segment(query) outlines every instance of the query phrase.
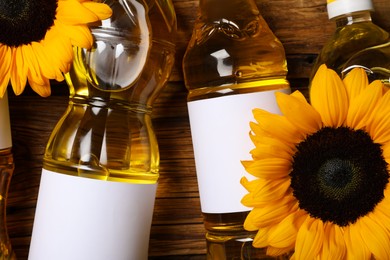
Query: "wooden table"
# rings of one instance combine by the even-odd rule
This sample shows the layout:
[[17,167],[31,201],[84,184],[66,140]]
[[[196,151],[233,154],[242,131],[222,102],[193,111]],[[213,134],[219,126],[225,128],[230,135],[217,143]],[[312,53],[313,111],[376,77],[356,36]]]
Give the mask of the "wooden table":
[[[150,259],[205,259],[205,248],[204,231],[201,214],[186,101],[187,92],[183,83],[181,68],[182,57],[191,34],[198,4],[196,0],[174,0],[178,24],[177,54],[175,67],[169,83],[155,104],[153,118],[161,155],[161,170],[150,240]],[[63,83],[53,86],[53,95],[44,99],[27,90],[20,96],[15,97],[10,91],[10,109],[16,168],[11,183],[8,202],[8,231],[19,260],[27,259],[29,245],[41,171],[44,148],[54,125],[66,108],[68,99],[67,86]],[[293,88],[304,90],[307,86],[309,73],[314,60],[325,41],[332,33],[335,27],[333,22],[328,20],[326,10],[326,0],[256,0],[261,12],[271,28],[284,45],[288,61],[289,72],[288,77]],[[390,32],[390,3],[386,0],[373,0],[377,11],[373,15],[374,21]]]

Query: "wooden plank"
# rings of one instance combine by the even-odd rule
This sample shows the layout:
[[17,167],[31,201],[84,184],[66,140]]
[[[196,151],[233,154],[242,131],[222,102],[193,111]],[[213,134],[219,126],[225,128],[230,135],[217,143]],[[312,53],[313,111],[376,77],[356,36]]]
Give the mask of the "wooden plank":
[[205,250],[206,246],[205,242],[203,225],[190,225],[172,225],[156,226],[152,226],[150,243],[149,254],[151,256],[172,256],[177,255],[200,254],[204,254],[207,252]]

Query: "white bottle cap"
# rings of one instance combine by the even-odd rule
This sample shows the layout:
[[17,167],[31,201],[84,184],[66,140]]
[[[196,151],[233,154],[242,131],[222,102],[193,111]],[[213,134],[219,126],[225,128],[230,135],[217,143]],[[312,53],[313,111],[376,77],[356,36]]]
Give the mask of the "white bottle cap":
[[12,147],[11,129],[10,125],[10,121],[9,110],[7,92],[5,92],[5,94],[2,99],[1,97],[0,100],[0,149],[3,149]]
[[371,0],[327,0],[327,10],[329,19],[345,14],[360,11],[374,11],[374,8]]

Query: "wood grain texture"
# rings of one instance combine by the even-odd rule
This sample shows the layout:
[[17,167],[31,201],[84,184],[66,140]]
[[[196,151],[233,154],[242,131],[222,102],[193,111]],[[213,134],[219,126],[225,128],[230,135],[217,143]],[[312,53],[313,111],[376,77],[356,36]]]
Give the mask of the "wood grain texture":
[[[153,121],[159,144],[161,159],[161,174],[158,188],[150,240],[150,259],[205,259],[205,242],[193,154],[186,100],[187,93],[183,81],[181,69],[181,61],[190,36],[197,11],[198,0],[174,0],[178,23],[176,63],[169,83],[156,102],[153,113]],[[67,86],[63,83],[55,85],[52,97],[43,99],[33,94],[28,90],[20,96],[15,96],[10,93],[10,111],[16,169],[11,184],[8,201],[8,228],[13,246],[20,260],[27,259],[42,164],[42,159],[45,146],[51,131],[67,105]],[[293,87],[302,90],[306,88],[311,67],[315,58],[325,41],[334,30],[334,24],[327,19],[325,0],[304,1],[300,0],[256,0],[265,19],[271,28],[284,45],[287,54],[289,71],[288,77]],[[374,21],[387,30],[390,30],[390,3],[386,0],[373,0],[377,10],[373,15]]]

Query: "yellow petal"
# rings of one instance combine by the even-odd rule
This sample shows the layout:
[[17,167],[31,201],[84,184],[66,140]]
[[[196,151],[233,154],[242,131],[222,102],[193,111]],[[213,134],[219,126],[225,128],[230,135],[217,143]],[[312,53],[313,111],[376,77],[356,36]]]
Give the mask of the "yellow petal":
[[41,73],[40,64],[37,59],[33,48],[31,44],[27,45],[26,45],[22,48],[24,60],[26,64],[27,70],[27,75],[28,79],[41,85],[44,84]]
[[302,210],[298,210],[290,214],[285,218],[270,232],[268,240],[269,240],[269,245],[276,248],[293,248],[295,244],[297,236],[298,230],[305,220],[307,216],[306,212]]
[[390,159],[390,143],[385,143],[387,144],[382,145],[382,154],[385,160],[389,163]]
[[73,46],[77,46],[81,48],[85,48],[87,49],[91,48],[91,47],[93,43],[93,38],[90,30],[86,25],[70,26],[62,24],[60,21],[57,24],[59,31],[60,29],[63,34],[66,34],[70,41]]
[[42,78],[43,83],[38,83],[32,80],[30,80],[28,81],[32,89],[42,97],[46,97],[50,96],[51,92],[51,90],[50,83],[48,79]]
[[266,137],[263,136],[261,139],[259,138],[260,141],[254,142],[254,143],[256,147],[250,151],[252,158],[256,159],[260,159],[273,157],[286,159],[287,160],[291,160],[293,155],[295,153],[293,149],[278,139]]
[[0,43],[0,61],[1,59],[0,68],[0,98],[2,98],[3,97],[9,83],[10,78],[10,74],[12,55],[12,49],[5,45],[1,45]]
[[384,201],[387,203],[379,203],[378,205],[384,206],[385,207],[389,207],[387,208],[390,212],[390,202],[389,204],[390,198],[390,185],[387,185],[384,191],[384,195],[386,200]]
[[268,236],[270,229],[271,231],[273,227],[265,227],[267,228],[262,228],[258,229],[258,231],[252,243],[254,247],[259,248],[263,248],[268,246]]
[[304,97],[300,92],[297,91],[290,95],[279,92],[276,93],[276,98],[280,109],[284,116],[304,134],[311,134],[319,130],[322,126],[321,117],[317,111],[309,104],[307,102]]
[[[276,114],[273,114],[267,111],[260,109],[254,109],[253,112],[254,117],[256,120],[260,129],[265,132],[274,137],[284,141],[288,143],[297,143],[301,142],[304,138],[295,126],[284,117]],[[251,129],[257,134],[257,129]]]
[[69,38],[62,34],[58,27],[54,27],[48,31],[44,40],[43,45],[51,63],[62,72],[65,73],[69,70],[69,64],[73,61],[73,49]]
[[22,50],[24,46],[20,46],[20,47],[14,49],[12,58],[13,62],[11,66],[10,78],[12,87],[16,95],[20,95],[23,91],[27,82],[27,67],[25,63],[26,63],[23,56],[23,50]]
[[44,48],[41,43],[33,42],[32,43],[33,49],[36,57],[38,60],[41,70],[42,76],[48,79],[55,79],[59,81],[63,80],[63,75],[59,68],[54,65],[51,61],[47,52]]
[[93,12],[89,9],[85,7],[85,4],[83,4],[76,0],[68,0],[66,1],[58,1],[58,6],[56,12],[57,12],[56,17],[57,19],[62,21],[70,25],[75,25],[91,23],[99,20],[99,17]]
[[353,225],[349,225],[344,231],[347,250],[347,259],[349,260],[364,259],[371,259],[371,254],[365,243],[363,241],[361,237],[361,233],[358,226],[354,224]]
[[376,81],[365,89],[361,90],[360,95],[356,95],[354,99],[351,100],[346,122],[347,126],[351,127],[355,129],[361,129],[367,126],[369,118],[372,114],[379,102],[382,97],[383,90],[383,85],[380,81]]
[[351,101],[361,93],[367,87],[369,83],[368,80],[367,75],[364,69],[360,68],[356,68],[352,70],[351,70],[344,79],[343,81],[348,94],[349,100]]
[[312,106],[320,113],[324,126],[334,127],[338,127],[342,126],[345,120],[348,111],[348,107],[349,103],[347,94],[346,90],[342,81],[336,73],[336,72],[330,69],[327,69],[326,65],[321,65],[313,79],[310,90],[310,98]]
[[363,241],[367,246],[367,247],[372,253],[375,259],[390,259],[390,238],[387,230],[384,229],[381,225],[376,222],[369,216],[364,217],[359,219],[356,223],[357,225]]
[[256,147],[254,149],[256,150],[252,152],[252,156],[262,158],[267,157],[267,153],[271,153],[270,150],[262,152],[260,149],[262,149],[262,146],[269,146],[268,150],[269,149],[273,150],[272,153],[276,152],[280,153],[278,157],[288,159],[290,154],[292,156],[296,151],[296,144],[291,142],[282,140],[279,138],[274,136],[270,133],[265,132],[257,123],[250,122],[250,127],[252,131],[250,135],[251,140]]
[[[388,203],[383,203],[383,200],[382,202],[378,204],[373,212],[370,216],[376,223],[383,225],[383,228],[388,232],[390,232],[390,212],[388,209],[386,210],[386,207],[380,206],[384,204],[388,204],[390,203],[386,202]],[[388,205],[387,207],[388,208],[390,206]]]
[[346,254],[346,247],[343,233],[342,228],[327,221],[324,225],[324,237],[325,235],[324,241],[321,252],[320,251],[319,259],[325,260],[344,259],[344,258]]
[[290,179],[288,178],[276,180],[272,180],[256,179],[252,181],[249,181],[245,178],[241,178],[241,184],[250,192],[244,196],[241,201],[242,204],[248,207],[260,207],[270,203],[274,203],[274,201],[280,200],[286,195],[288,190],[290,186]]
[[266,252],[267,255],[275,257],[287,254],[291,252],[294,248],[295,247],[291,246],[283,248],[277,248],[270,246],[268,246]]
[[281,221],[290,214],[298,209],[298,206],[295,198],[291,195],[286,195],[285,197],[278,201],[274,203],[265,205],[260,208],[253,208],[249,214],[251,214],[252,223],[256,223],[256,226],[260,228],[277,225]]
[[369,120],[369,124],[366,129],[366,130],[370,135],[374,141],[374,142],[382,144],[386,143],[390,141],[390,119],[389,115],[390,111],[390,91],[386,92],[373,112]]
[[112,10],[108,5],[94,2],[90,1],[83,3],[83,6],[88,9],[96,15],[97,15],[100,20],[103,20],[109,18],[112,14]]
[[313,259],[317,256],[321,249],[324,239],[324,227],[322,221],[308,216],[300,228],[297,235],[297,239],[295,249],[295,257],[298,259]]
[[291,161],[280,158],[268,158],[260,160],[252,161],[242,161],[243,166],[244,166],[246,171],[256,177],[270,179],[277,179],[287,177],[291,169]]

